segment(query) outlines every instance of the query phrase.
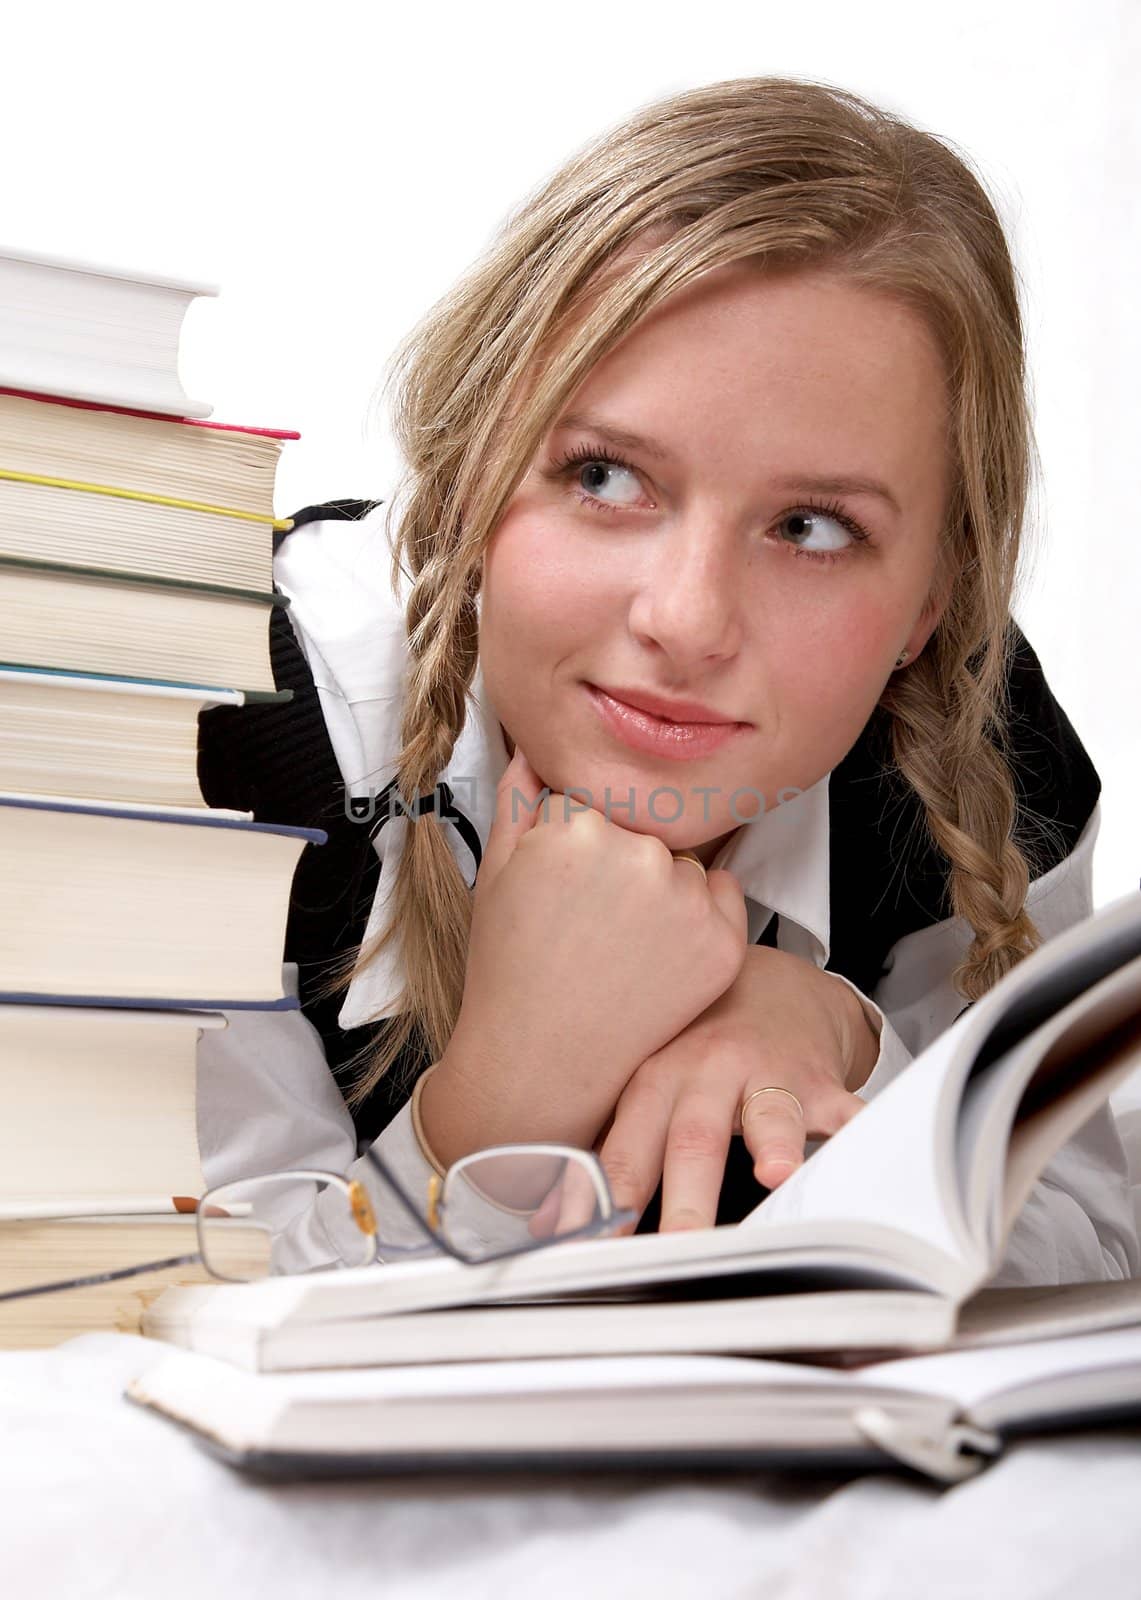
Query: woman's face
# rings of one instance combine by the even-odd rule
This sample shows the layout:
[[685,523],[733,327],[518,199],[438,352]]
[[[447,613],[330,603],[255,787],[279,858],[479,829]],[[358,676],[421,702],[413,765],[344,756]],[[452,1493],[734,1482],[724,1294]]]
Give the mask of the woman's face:
[[[572,791],[621,826],[660,837],[671,849],[695,848],[707,863],[737,826],[825,776],[855,743],[904,648],[913,660],[934,627],[937,544],[949,488],[946,386],[938,349],[921,318],[901,303],[820,272],[766,278],[737,262],[711,272],[651,314],[592,370],[545,439],[492,536],[483,565],[480,652],[485,682],[511,751],[517,742],[551,791]],[[713,749],[682,730],[644,747],[620,708],[593,693],[598,689],[691,701],[741,725]]]

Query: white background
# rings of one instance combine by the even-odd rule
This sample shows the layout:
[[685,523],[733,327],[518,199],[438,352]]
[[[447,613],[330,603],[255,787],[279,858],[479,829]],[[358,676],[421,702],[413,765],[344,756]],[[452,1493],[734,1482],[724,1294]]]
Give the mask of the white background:
[[370,404],[396,341],[484,247],[509,210],[587,140],[657,96],[718,79],[766,73],[805,75],[854,90],[952,142],[981,172],[1004,218],[1023,285],[1043,479],[1033,517],[1038,557],[1017,612],[1104,779],[1104,822],[1094,885],[1099,903],[1138,885],[1141,869],[1138,626],[1141,556],[1138,258],[1141,253],[1141,10],[1133,0],[1042,0],[929,8],[886,0],[816,0],[810,5],[643,0],[548,6],[506,0],[397,9],[386,4],[125,3],[39,4],[5,8],[0,130],[4,155],[0,239],[7,245],[217,282],[222,296],[192,306],[184,334],[183,379],[190,394],[214,402],[214,419],[299,429],[279,469],[278,513],[337,496],[389,497],[396,468],[383,414]]

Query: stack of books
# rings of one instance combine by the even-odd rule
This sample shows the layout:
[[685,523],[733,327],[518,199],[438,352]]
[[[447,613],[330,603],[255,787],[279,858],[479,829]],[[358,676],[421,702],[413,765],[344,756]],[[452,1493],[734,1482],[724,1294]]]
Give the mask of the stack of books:
[[163,1292],[144,1316],[143,1332],[178,1347],[131,1383],[129,1398],[188,1429],[201,1444],[247,1472],[280,1478],[442,1471],[793,1467],[814,1470],[908,1468],[945,1483],[971,1477],[1015,1435],[1141,1418],[1141,1280],[1019,1287],[992,1286],[1018,1217],[1052,1157],[1141,1065],[1141,894],[1133,894],[1042,946],[963,1016],[737,1226],[561,1243],[474,1265],[441,1258]]
[[[276,689],[268,644],[271,607],[287,602],[272,590],[273,489],[282,443],[297,433],[203,421],[211,407],[186,396],[178,377],[179,338],[187,306],[215,288],[54,258],[0,252],[0,867],[6,891],[0,901],[0,1290],[68,1278],[195,1251],[194,1203],[205,1187],[196,1135],[196,1047],[201,1029],[226,1026],[223,1009],[296,1007],[282,987],[282,958],[290,885],[300,853],[323,832],[255,824],[250,813],[208,808],[197,780],[197,717],[211,707],[290,698]],[[164,1279],[161,1275],[0,1304],[0,1346],[43,1345],[90,1327],[132,1328]],[[206,1281],[201,1268],[170,1271],[166,1281]]]

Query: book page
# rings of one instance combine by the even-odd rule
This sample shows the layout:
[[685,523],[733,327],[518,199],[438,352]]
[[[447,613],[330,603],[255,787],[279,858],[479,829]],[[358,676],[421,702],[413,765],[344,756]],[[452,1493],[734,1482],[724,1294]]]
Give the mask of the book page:
[[1129,1073],[1138,1058],[1137,1032],[1141,1031],[1141,957],[1137,957],[1085,991],[999,1060],[972,1076],[964,1092],[957,1139],[957,1157],[971,1230],[998,1255],[1038,1176],[1054,1154]]
[[1056,936],[1013,969],[977,1007],[990,1004],[997,995],[1002,1003],[984,1045],[979,1050],[975,1070],[981,1071],[1026,1038],[1040,1026],[1114,972],[1141,956],[1141,895],[1135,892],[1126,896]]
[[981,1019],[969,1012],[763,1200],[739,1226],[760,1233],[770,1227],[797,1221],[818,1222],[822,1233],[838,1217],[906,1230],[929,1248],[962,1263],[964,1282],[978,1255],[964,1225],[953,1167],[953,1148],[958,1096],[971,1063]]
[[[874,1100],[807,1159],[740,1226],[758,1229],[795,1220],[825,1221],[836,1216],[905,1228],[932,1248],[961,1261],[964,1293],[976,1287],[999,1260],[981,1211],[973,1217],[966,1204],[969,1172],[987,1173],[996,1191],[1002,1187],[1005,1156],[1000,1113],[989,1121],[988,1099],[1007,1100],[1014,1094],[1001,1061],[1066,1005],[1082,1009],[1085,992],[1141,955],[1141,896],[1133,893],[1043,945],[965,1013]],[[1044,1140],[1022,1146],[1023,1160],[1043,1166],[1051,1153]],[[964,1096],[970,1094],[976,1122],[959,1138]],[[1086,1117],[1112,1088],[1091,1086]],[[1032,1075],[1034,1049],[1022,1079]]]
[[1140,1411],[1141,1405],[1141,1326],[1136,1325],[1087,1334],[896,1359],[862,1366],[857,1371],[859,1380],[931,1395],[940,1394],[955,1399],[978,1420],[1000,1419],[1021,1409],[1009,1399],[1020,1390],[1036,1392],[1036,1409],[1045,1412],[1060,1399],[1064,1382],[1075,1377],[1124,1372]]
[[1131,1324],[1141,1324],[1141,1278],[1098,1282],[1000,1287],[989,1287],[979,1291],[959,1309],[956,1331],[948,1342],[948,1348],[965,1348],[1082,1333]]
[[[1141,1063],[1141,1013],[1132,1021],[1074,1055],[1068,1054],[1065,1043],[1059,1045],[1057,1055],[1043,1065],[1043,1076],[1053,1079],[1057,1098],[1024,1111],[1021,1107],[1019,1120],[1011,1135],[998,1223],[1002,1250],[1035,1179],[1051,1156]],[[1031,1090],[1042,1087],[1036,1078]],[[1056,1088],[1060,1080],[1065,1085],[1061,1091]]]

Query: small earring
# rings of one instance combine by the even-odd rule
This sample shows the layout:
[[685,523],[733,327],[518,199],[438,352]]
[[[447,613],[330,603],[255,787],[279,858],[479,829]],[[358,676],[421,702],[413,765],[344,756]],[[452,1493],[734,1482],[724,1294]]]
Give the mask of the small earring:
[[894,664],[896,668],[900,668],[905,664],[909,657],[909,652],[906,648],[901,651]]

